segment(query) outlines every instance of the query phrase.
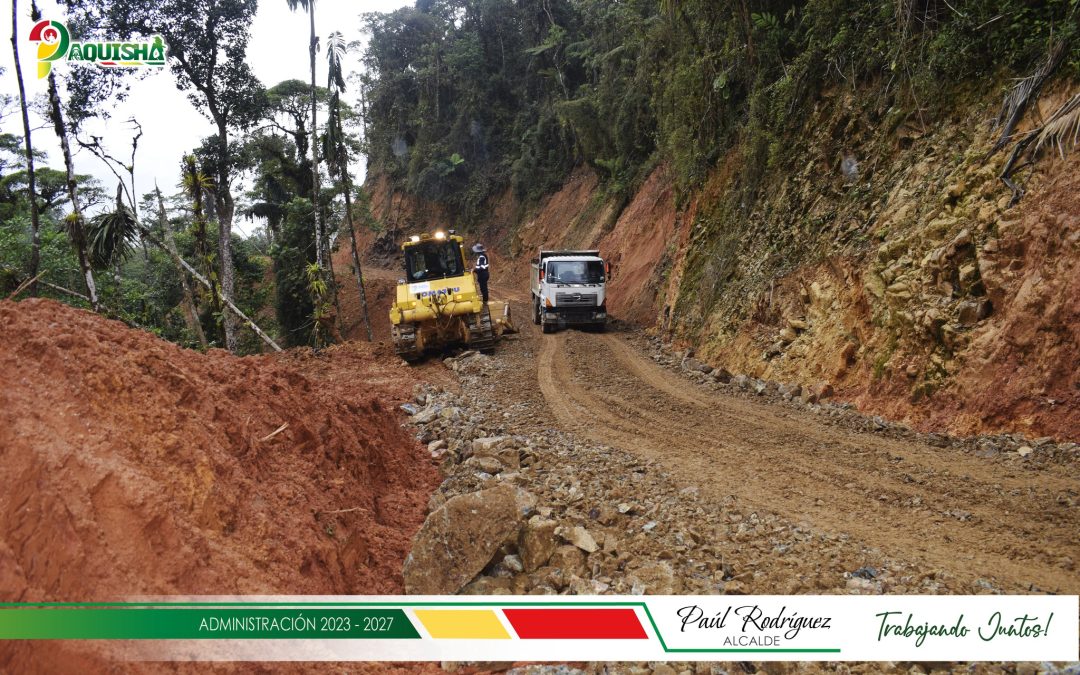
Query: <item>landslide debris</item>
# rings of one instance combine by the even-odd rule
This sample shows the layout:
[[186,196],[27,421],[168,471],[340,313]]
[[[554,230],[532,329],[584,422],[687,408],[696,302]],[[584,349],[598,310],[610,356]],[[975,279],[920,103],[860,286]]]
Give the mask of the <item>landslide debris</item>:
[[295,355],[236,358],[217,349],[201,355],[88,312],[46,300],[0,303],[0,492],[0,598],[4,601],[104,601],[140,594],[279,594],[394,593],[402,591],[401,566],[437,477],[429,459],[399,425],[395,406],[411,383],[405,369],[387,365],[367,347],[345,345],[315,357]]
[[[427,530],[455,530],[463,537],[474,537],[478,559],[469,561],[475,576],[444,587],[444,592],[566,594],[625,593],[932,593],[1037,592],[1034,569],[1011,577],[993,569],[973,570],[962,564],[941,566],[921,559],[917,552],[885,537],[894,551],[884,551],[845,530],[814,523],[837,495],[825,477],[810,512],[792,511],[784,501],[799,502],[796,494],[719,493],[708,468],[682,473],[668,465],[680,454],[673,445],[665,455],[650,456],[640,448],[623,447],[620,442],[637,436],[616,434],[608,445],[589,431],[599,423],[584,407],[573,382],[559,379],[555,394],[587,428],[560,426],[542,389],[521,376],[522,360],[530,360],[536,347],[564,349],[581,369],[582,385],[593,398],[617,400],[594,382],[583,364],[603,364],[601,380],[610,384],[622,382],[637,362],[602,356],[607,342],[583,335],[555,341],[527,332],[497,359],[468,351],[443,362],[460,380],[459,393],[429,386],[417,390],[414,401],[403,406],[433,459],[440,462],[446,479],[430,500]],[[831,401],[826,387],[776,383],[714,369],[686,353],[672,354],[651,338],[632,340],[653,360],[685,376],[684,396],[722,396],[769,401],[778,413],[810,416],[825,427],[862,433],[867,444],[886,438],[941,453],[941,472],[967,465],[950,459],[970,455],[974,461],[1028,472],[1060,467],[1069,474],[1080,450],[1074,443],[1000,435],[963,438],[917,432],[901,424],[859,414],[850,405]],[[475,537],[487,527],[471,520],[483,512],[475,508],[448,524],[443,506],[470,494],[475,499],[505,484],[533,495],[535,509],[520,511],[514,533]],[[976,521],[975,504],[960,498],[936,502],[933,474],[911,466],[899,479],[925,485],[900,506],[930,520],[929,528]],[[875,511],[892,498],[884,487],[862,486],[854,475],[840,492],[868,511],[857,515],[861,523],[880,517]],[[1052,577],[1059,584],[1071,583],[1074,549],[1050,547],[1058,556]],[[662,425],[694,418],[663,396],[651,399],[658,414],[672,412]],[[636,408],[607,408],[610,429],[631,429]],[[1075,504],[1075,491],[1040,496],[1056,500],[1046,508]],[[441,574],[435,565],[416,565],[409,571],[417,577]],[[413,555],[433,544],[419,536]],[[1020,510],[1022,493],[1012,490],[1014,508]],[[652,386],[631,378],[633,388]],[[538,376],[546,374],[541,358]]]

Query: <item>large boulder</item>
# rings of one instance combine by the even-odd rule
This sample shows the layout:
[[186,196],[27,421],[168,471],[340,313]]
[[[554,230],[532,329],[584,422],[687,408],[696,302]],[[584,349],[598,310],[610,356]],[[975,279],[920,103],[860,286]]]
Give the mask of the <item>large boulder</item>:
[[477,492],[453,497],[430,514],[414,539],[412,549],[404,564],[404,583],[407,594],[439,595],[456,593],[473,579],[492,559],[503,544],[516,539],[522,516],[517,491],[512,486],[504,484]]

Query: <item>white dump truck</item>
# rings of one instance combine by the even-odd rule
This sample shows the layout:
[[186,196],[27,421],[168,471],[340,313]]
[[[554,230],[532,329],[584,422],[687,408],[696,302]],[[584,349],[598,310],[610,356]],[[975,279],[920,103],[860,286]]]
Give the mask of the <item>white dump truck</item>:
[[548,333],[569,325],[591,326],[602,331],[607,325],[606,284],[612,269],[600,256],[597,250],[574,251],[570,250],[541,250],[531,264],[531,283],[534,323],[542,326],[543,332]]

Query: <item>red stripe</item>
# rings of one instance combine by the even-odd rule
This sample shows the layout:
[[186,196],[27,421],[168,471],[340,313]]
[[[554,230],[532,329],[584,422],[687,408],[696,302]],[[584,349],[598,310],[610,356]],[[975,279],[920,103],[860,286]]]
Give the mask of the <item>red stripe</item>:
[[502,609],[520,639],[648,639],[646,634],[633,609],[628,608],[612,609]]

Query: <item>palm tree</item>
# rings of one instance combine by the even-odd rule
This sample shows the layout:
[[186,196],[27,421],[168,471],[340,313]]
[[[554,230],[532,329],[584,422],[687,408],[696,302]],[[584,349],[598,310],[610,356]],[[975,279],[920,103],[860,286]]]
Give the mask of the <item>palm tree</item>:
[[329,65],[328,88],[331,92],[327,133],[327,149],[325,154],[331,171],[336,169],[343,185],[346,210],[346,221],[350,238],[352,259],[357,282],[363,317],[368,341],[373,341],[360,260],[358,253],[352,217],[352,208],[351,197],[352,185],[348,170],[348,155],[342,123],[340,94],[345,90],[345,82],[342,64],[342,58],[346,50],[346,45],[341,33],[336,31],[329,34],[327,56]]

